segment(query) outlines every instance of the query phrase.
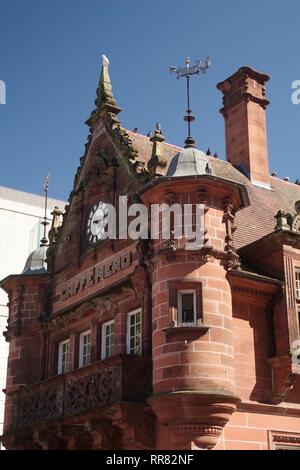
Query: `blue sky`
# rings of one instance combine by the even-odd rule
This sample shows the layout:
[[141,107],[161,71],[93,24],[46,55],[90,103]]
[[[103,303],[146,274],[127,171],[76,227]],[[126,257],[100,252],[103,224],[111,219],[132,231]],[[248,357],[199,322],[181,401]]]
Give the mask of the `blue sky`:
[[197,118],[192,132],[200,149],[217,151],[221,158],[225,158],[224,123],[219,111],[221,104],[221,95],[215,85],[245,64],[272,75],[266,91],[271,104],[267,113],[270,169],[282,177],[289,176],[293,182],[300,174],[298,162],[300,155],[299,131],[300,107],[291,103],[291,83],[300,78],[300,69],[298,49],[299,33],[299,3],[295,0],[276,2],[269,0],[254,0],[250,2],[234,0],[151,0],[84,0],[0,0],[0,79],[7,83],[7,105],[0,105],[0,148],[1,162],[0,185],[36,193],[42,193],[44,175],[51,170],[50,197],[67,198],[73,183],[73,177],[84,149],[88,128],[83,124],[92,109],[101,66],[101,54],[105,53],[111,61],[110,73],[115,97],[123,112],[119,115],[122,125],[130,129],[138,127],[140,133],[146,133],[154,128],[156,120],[160,122],[167,141],[181,146],[187,132],[182,118],[185,113],[185,84],[169,74],[168,65],[182,65],[187,55],[193,60],[210,55],[214,63],[206,75],[194,77],[192,85],[192,109]]

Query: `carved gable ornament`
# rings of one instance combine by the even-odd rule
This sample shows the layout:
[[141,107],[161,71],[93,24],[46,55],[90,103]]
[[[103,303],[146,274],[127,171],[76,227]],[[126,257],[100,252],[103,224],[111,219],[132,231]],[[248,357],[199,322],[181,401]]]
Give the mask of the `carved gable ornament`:
[[275,218],[277,222],[275,229],[275,231],[283,230],[284,231],[291,231],[291,232],[300,234],[300,201],[295,202],[295,211],[291,213],[286,212],[281,210],[279,210],[275,217]]

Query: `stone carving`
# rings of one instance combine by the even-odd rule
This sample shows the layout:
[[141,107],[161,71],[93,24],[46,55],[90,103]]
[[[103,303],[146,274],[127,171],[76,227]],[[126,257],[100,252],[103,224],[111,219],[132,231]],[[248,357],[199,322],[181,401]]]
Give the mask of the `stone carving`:
[[160,127],[159,123],[156,123],[156,128],[154,134],[150,139],[153,144],[151,157],[148,163],[148,169],[151,175],[164,175],[167,166],[168,160],[163,154],[163,149],[161,144],[165,139],[162,133],[161,127]]
[[110,113],[106,113],[105,120],[106,129],[108,133],[111,137],[113,141],[116,145],[118,149],[120,154],[125,158],[128,163],[134,174],[138,175],[144,178],[150,174],[145,166],[145,163],[138,159],[138,153],[134,146],[132,141],[126,129],[122,128],[119,121],[115,115]]
[[13,428],[23,428],[31,425],[37,422],[45,422],[57,419],[65,415],[71,415],[83,412],[94,407],[106,405],[114,402],[120,399],[122,391],[121,386],[121,365],[103,368],[92,374],[81,377],[73,377],[64,382],[62,377],[61,382],[48,388],[29,394],[27,390],[20,390],[13,402]]
[[154,416],[148,407],[141,406],[138,413],[136,407],[131,405],[130,403],[125,403],[123,404],[119,404],[113,417],[112,420],[113,425],[121,429],[123,437],[123,442],[127,448],[132,448],[132,445],[140,450],[150,449],[154,447]]
[[234,270],[240,268],[239,256],[238,256],[234,247],[233,240],[233,235],[237,227],[234,224],[235,217],[234,212],[234,207],[230,198],[226,197],[223,201],[223,211],[224,209],[223,222],[225,223],[226,231],[225,241],[225,245],[224,249],[227,255],[224,265],[225,264],[227,270]]
[[115,401],[120,397],[121,391],[121,369],[114,367],[108,367],[88,376],[77,379],[72,379],[66,384],[65,397],[65,414],[72,414],[80,412],[99,406],[111,403]]
[[20,393],[18,402],[14,404],[14,416],[13,427],[25,427],[32,424],[34,422],[49,420],[58,418],[62,414],[63,406],[63,384],[59,384],[59,385],[40,391],[31,395]]
[[287,445],[291,450],[298,449],[299,446],[300,448],[300,434],[295,432],[273,431],[268,431],[268,433],[270,448],[274,450],[281,446],[285,446],[286,449]]
[[48,235],[49,240],[49,244],[55,244],[57,241],[61,225],[61,221],[62,211],[56,206],[55,205],[53,212],[51,212],[52,217],[53,216],[51,228]]
[[300,201],[295,202],[295,211],[290,213],[287,212],[282,210],[279,210],[275,217],[276,221],[275,231],[289,231],[300,234]]

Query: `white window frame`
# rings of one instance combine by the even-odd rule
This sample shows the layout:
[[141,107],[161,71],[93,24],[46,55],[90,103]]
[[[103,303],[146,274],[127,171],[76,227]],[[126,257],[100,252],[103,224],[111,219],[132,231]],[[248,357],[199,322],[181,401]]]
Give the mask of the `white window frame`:
[[[134,355],[142,355],[142,310],[143,309],[139,308],[133,311],[132,311],[127,314],[127,336],[126,340],[127,346],[127,354]],[[140,351],[139,353],[133,352],[131,352],[130,343],[131,336],[130,335],[131,317],[135,316],[138,313],[140,313]]]
[[[58,374],[66,373],[69,372],[70,368],[70,339],[69,339],[59,342],[58,349]],[[68,360],[63,362],[63,354],[65,357],[66,353],[63,350],[63,348],[67,343],[68,347],[67,356]]]
[[295,271],[295,285],[296,299],[299,300],[300,300],[300,268],[296,268]]
[[[188,290],[179,290],[177,294],[177,317],[178,325],[181,326],[195,326],[197,323],[196,299],[196,290],[194,289],[190,289]],[[194,319],[193,322],[183,322],[182,313],[182,294],[193,294]]]
[[114,350],[112,354],[106,355],[106,336],[107,338],[106,332],[106,328],[111,325],[114,324],[114,328],[115,326],[115,320],[111,320],[102,324],[101,344],[101,360],[106,359],[115,355],[115,342],[116,338],[115,331],[114,329]]
[[[88,366],[91,362],[91,330],[88,330],[81,333],[79,339],[79,367],[83,367]],[[90,340],[88,344],[89,344],[89,349],[88,353],[84,353],[84,345],[85,347],[84,340],[86,336],[88,336],[89,334]]]

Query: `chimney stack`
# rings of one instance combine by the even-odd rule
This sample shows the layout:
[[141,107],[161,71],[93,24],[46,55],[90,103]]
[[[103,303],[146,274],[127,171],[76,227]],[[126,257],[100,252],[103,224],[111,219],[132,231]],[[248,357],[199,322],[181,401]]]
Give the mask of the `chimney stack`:
[[252,183],[263,187],[270,188],[266,123],[266,109],[269,103],[265,96],[265,82],[269,81],[269,76],[258,72],[249,67],[242,67],[235,73],[224,81],[218,84],[217,87],[223,94],[223,107],[220,111],[225,120],[226,157],[229,162],[250,178]]

